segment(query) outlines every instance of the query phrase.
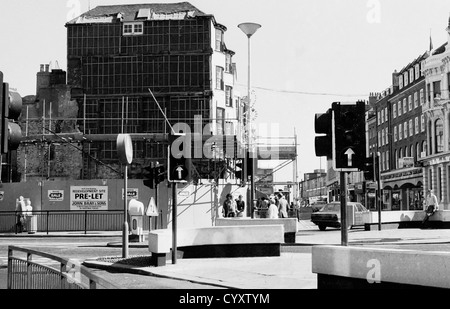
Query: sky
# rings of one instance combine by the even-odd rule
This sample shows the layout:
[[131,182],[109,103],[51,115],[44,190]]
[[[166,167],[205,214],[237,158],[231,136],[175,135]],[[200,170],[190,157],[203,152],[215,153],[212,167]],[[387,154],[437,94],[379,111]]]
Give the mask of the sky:
[[[314,115],[328,111],[333,101],[352,105],[358,100],[367,100],[370,92],[380,92],[390,87],[394,70],[400,70],[429,49],[430,35],[435,49],[447,41],[447,28],[450,11],[450,2],[446,0],[240,0],[189,0],[190,3],[205,13],[214,15],[217,22],[226,26],[225,41],[227,48],[237,53],[232,59],[237,65],[238,78],[237,87],[245,96],[247,89],[248,39],[236,25],[245,22],[254,22],[262,26],[251,38],[251,82],[252,96],[257,110],[256,127],[271,129],[258,131],[261,136],[297,137],[298,147],[298,178],[293,180],[292,163],[275,174],[275,181],[301,181],[304,174],[326,167],[326,160],[315,156],[314,145]],[[36,77],[40,64],[49,63],[55,68],[67,69],[66,50],[66,22],[92,8],[103,5],[147,3],[152,1],[126,0],[18,0],[0,2],[0,39],[0,70],[5,74],[5,80],[23,96],[36,93]],[[261,162],[262,167],[275,167],[284,162]],[[159,3],[172,3],[181,1],[155,0]]]

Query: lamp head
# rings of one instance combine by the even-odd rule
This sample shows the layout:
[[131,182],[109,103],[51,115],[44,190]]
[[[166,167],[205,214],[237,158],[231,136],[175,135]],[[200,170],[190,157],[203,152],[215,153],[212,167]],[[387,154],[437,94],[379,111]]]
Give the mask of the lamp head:
[[246,23],[242,23],[237,26],[250,38],[261,26],[260,24],[248,22]]

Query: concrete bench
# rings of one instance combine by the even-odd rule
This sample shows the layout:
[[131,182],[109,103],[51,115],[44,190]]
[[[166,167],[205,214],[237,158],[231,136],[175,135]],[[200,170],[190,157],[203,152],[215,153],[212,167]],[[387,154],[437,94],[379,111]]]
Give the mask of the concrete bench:
[[[254,226],[220,226],[184,229],[177,229],[177,251],[180,250],[180,258],[196,258],[229,257],[280,256],[281,249],[281,244],[284,240],[284,229],[283,225],[256,225]],[[149,231],[148,242],[148,246],[149,250],[152,254],[152,266],[165,266],[167,257],[172,248],[172,231],[168,229],[162,230]]]
[[278,225],[280,224],[284,226],[284,243],[295,243],[295,236],[298,230],[298,220],[295,218],[277,218],[273,219],[265,218],[253,218],[255,219],[247,218],[241,218],[238,217],[234,218],[217,218],[215,222],[216,226],[244,226],[267,225]]
[[317,274],[318,289],[368,289],[391,288],[416,288],[420,287],[435,288],[450,288],[450,283],[448,272],[443,270],[450,269],[450,253],[444,252],[421,251],[378,248],[371,248],[344,246],[312,246],[312,272]]
[[[382,229],[411,228],[420,228],[422,225],[422,221],[426,213],[422,210],[405,210],[401,211],[381,211],[381,221]],[[429,219],[428,226],[432,228],[450,228],[450,210],[442,210],[440,209]],[[374,211],[371,214],[371,221],[364,224],[365,230],[374,230],[378,229],[378,212]]]

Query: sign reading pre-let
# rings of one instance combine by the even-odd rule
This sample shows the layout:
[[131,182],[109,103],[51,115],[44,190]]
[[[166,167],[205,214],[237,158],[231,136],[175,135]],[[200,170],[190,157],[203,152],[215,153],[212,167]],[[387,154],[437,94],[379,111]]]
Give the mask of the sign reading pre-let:
[[70,210],[108,210],[108,186],[70,186]]

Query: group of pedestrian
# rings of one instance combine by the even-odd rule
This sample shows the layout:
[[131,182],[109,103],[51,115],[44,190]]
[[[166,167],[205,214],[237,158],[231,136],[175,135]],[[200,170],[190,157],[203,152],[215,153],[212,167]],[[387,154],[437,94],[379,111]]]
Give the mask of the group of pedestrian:
[[271,195],[268,200],[269,202],[268,211],[268,215],[267,217],[271,219],[274,218],[288,218],[288,203],[283,194],[279,193],[275,194],[277,195]]
[[243,200],[243,196],[239,195],[238,199],[233,199],[233,195],[229,193],[226,195],[226,199],[223,204],[222,211],[222,215],[225,217],[244,217],[245,203]]

